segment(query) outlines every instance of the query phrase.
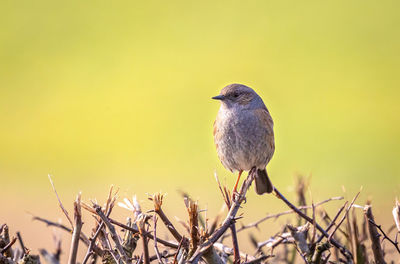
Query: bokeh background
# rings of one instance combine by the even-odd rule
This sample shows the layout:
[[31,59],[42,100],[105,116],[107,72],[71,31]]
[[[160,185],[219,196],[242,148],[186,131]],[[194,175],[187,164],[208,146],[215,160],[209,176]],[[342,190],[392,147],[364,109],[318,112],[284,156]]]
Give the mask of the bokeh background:
[[[2,199],[0,222],[8,222],[12,230],[20,230],[33,250],[52,243],[51,232],[39,223],[31,222],[29,212],[51,219],[63,218],[46,175],[51,174],[64,205],[69,210],[76,194],[82,190],[83,199],[96,198],[103,202],[110,184],[120,187],[120,197],[136,195],[146,209],[151,207],[146,194],[160,191],[168,193],[165,208],[169,214],[185,216],[184,206],[177,190],[188,191],[212,215],[219,211],[222,203],[214,179],[214,171],[232,187],[235,178],[219,164],[213,144],[212,126],[219,104],[210,98],[226,85],[235,82],[251,86],[262,96],[275,121],[276,152],[268,168],[272,181],[292,199],[294,174],[312,175],[308,198],[317,201],[333,196],[342,195],[350,198],[363,186],[360,204],[371,198],[381,221],[391,221],[390,210],[400,190],[400,108],[399,104],[400,64],[400,3],[396,1],[180,1],[6,1],[0,3],[0,170]],[[255,220],[269,212],[286,210],[285,206],[272,196],[257,197],[252,191],[246,206],[247,221]]]

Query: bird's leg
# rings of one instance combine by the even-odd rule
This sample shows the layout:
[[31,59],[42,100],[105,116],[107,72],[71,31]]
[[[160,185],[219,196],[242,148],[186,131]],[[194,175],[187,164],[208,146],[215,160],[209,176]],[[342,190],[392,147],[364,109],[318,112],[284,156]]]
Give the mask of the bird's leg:
[[233,190],[232,197],[234,201],[235,199],[235,197],[237,193],[237,188],[241,175],[243,171],[244,170],[240,170],[238,174],[238,176],[235,184]]

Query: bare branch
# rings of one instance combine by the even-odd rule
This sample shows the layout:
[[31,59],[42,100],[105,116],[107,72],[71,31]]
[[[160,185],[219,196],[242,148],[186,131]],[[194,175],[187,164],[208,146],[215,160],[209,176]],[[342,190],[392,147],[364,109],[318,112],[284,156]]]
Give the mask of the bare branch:
[[245,199],[246,194],[250,186],[254,179],[253,173],[249,173],[248,177],[246,179],[243,183],[239,192],[238,198],[234,200],[232,206],[231,206],[227,216],[223,222],[221,227],[214,232],[207,241],[200,245],[194,254],[188,262],[195,264],[199,261],[202,255],[215,243],[236,220],[236,215],[242,203]]
[[179,243],[176,253],[174,254],[174,258],[172,263],[174,264],[178,263],[177,262],[178,255],[182,247],[183,243],[185,239],[183,236],[181,240]]
[[164,264],[163,259],[162,261],[161,255],[158,248],[157,243],[157,235],[156,231],[157,227],[157,216],[155,215],[153,215],[154,231],[153,230],[154,236],[154,249],[158,260],[160,264]]
[[[121,227],[127,230],[133,231],[131,232],[134,234],[139,233],[139,230],[121,223],[113,219],[109,218],[110,223]],[[159,238],[156,238],[158,242],[166,246],[173,248],[178,248],[178,244],[173,243]],[[149,238],[151,239],[155,239],[153,235],[150,233],[146,233],[145,235]]]
[[104,227],[105,226],[104,222],[101,222],[92,238],[90,238],[90,242],[89,247],[88,246],[87,252],[82,263],[85,264],[86,264],[89,259],[89,258],[93,253],[92,251],[95,245],[96,241],[97,238],[101,231]]
[[146,223],[146,216],[142,214],[141,214],[137,220],[137,224],[141,238],[142,242],[144,259],[144,264],[148,264],[150,263],[148,247],[148,240],[147,240],[145,227]]
[[232,241],[234,253],[234,259],[233,264],[239,264],[240,262],[240,257],[239,246],[237,237],[235,224],[232,224],[230,227],[232,237]]
[[[288,210],[286,211],[274,214],[269,214],[259,220],[249,224],[241,227],[237,229],[237,233],[238,233],[247,229],[256,227],[257,228],[261,223],[273,218],[276,219],[280,217],[281,216],[296,213],[294,210]],[[313,205],[316,208],[322,205],[331,201],[341,200],[344,198],[342,197],[334,197],[327,199]],[[298,207],[299,210],[312,209],[312,208],[311,204],[310,206],[302,206]],[[220,239],[224,239],[227,237],[231,235],[231,234],[227,233],[229,234],[224,234],[224,236]]]
[[76,262],[77,255],[80,236],[80,234],[82,226],[82,222],[81,203],[80,205],[81,199],[81,194],[79,193],[74,204],[74,219],[75,223],[72,236],[70,253],[69,257],[68,264],[75,264]]
[[378,264],[385,264],[384,255],[380,242],[380,235],[377,229],[376,225],[375,225],[371,223],[375,223],[374,220],[371,207],[370,205],[366,205],[364,209],[364,214],[368,221],[368,226],[370,237],[370,238],[372,245],[372,250],[374,255],[375,261]]
[[24,254],[25,256],[28,252],[23,242],[20,232],[16,232],[18,240],[20,244],[22,251]]
[[[71,234],[72,233],[72,229],[62,224],[48,220],[47,219],[36,216],[34,216],[33,215],[32,220],[36,220],[44,223],[48,226],[53,226],[65,231]],[[87,246],[91,245],[90,244],[90,242],[87,236],[82,232],[80,234],[80,240]],[[93,249],[97,255],[101,256],[103,255],[102,248],[101,250],[98,246],[94,245],[93,248]]]
[[107,227],[111,234],[111,238],[112,238],[116,246],[116,247],[122,258],[125,263],[131,263],[130,259],[127,256],[125,251],[124,251],[120,242],[120,239],[116,232],[114,227],[107,218],[102,211],[100,206],[96,205],[94,205],[94,210],[95,208],[96,212],[100,217]]
[[177,241],[181,241],[182,240],[182,236],[179,233],[175,228],[163,211],[161,207],[163,200],[163,195],[162,195],[158,193],[152,196],[150,200],[152,200],[154,203],[154,210],[158,215],[160,217],[164,224],[173,236]]
[[353,205],[355,201],[358,197],[360,193],[359,191],[353,199],[349,206],[347,208],[345,212],[345,213],[341,219],[338,224],[330,235],[329,235],[328,239],[330,242],[332,238],[335,233],[339,228],[340,226],[343,222],[347,216],[349,212],[349,211],[352,207],[352,205]]
[[16,242],[17,238],[14,237],[5,247],[0,250],[0,254],[2,254],[6,252],[9,248],[11,248],[12,245]]
[[[337,219],[343,210],[346,206],[348,202],[346,201],[345,203],[339,210],[336,214],[335,216],[326,229],[326,233],[327,232],[333,227],[331,226],[334,226]],[[322,235],[317,239],[316,244],[320,243],[321,241],[324,237],[324,235]]]
[[[312,224],[313,220],[298,209],[292,204],[275,188],[274,187],[274,191],[277,197],[283,201],[293,210],[299,215],[306,220]],[[342,245],[337,241],[332,238],[330,241],[333,245],[339,249],[344,256],[348,259],[352,259],[353,257],[351,253]],[[329,235],[320,225],[316,223],[316,227],[324,236],[328,238],[330,236]]]
[[[396,238],[394,242],[390,237],[387,236],[387,235],[383,230],[381,226],[381,225],[376,224],[373,219],[369,218],[368,219],[369,223],[373,225],[377,228],[378,228],[380,232],[381,232],[384,237],[382,240],[382,243],[384,240],[388,240],[396,249],[398,253],[400,253],[400,249],[398,245],[397,239]],[[397,234],[396,235],[397,237]]]
[[72,229],[73,227],[73,223],[70,217],[69,216],[68,212],[64,207],[59,197],[54,184],[50,174],[48,174],[48,177],[53,189],[53,190],[55,193],[59,203],[59,205],[62,211],[71,225]]
[[273,255],[264,255],[262,256],[247,262],[242,263],[245,264],[257,264],[261,263],[265,260],[271,257],[273,257]]

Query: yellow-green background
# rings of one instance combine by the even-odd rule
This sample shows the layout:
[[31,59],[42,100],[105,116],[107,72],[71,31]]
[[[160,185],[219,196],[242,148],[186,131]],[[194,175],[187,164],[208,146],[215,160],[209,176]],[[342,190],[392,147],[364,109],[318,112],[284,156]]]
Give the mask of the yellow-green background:
[[[52,174],[60,196],[69,210],[76,192],[82,191],[85,200],[95,197],[102,201],[110,184],[118,185],[122,197],[136,194],[148,210],[151,206],[146,200],[146,193],[167,192],[166,208],[170,214],[184,215],[184,208],[176,189],[188,191],[215,215],[221,204],[213,175],[215,170],[231,186],[235,178],[220,165],[215,152],[212,137],[212,126],[219,104],[209,99],[228,83],[237,82],[251,86],[262,96],[275,121],[276,153],[268,168],[273,182],[292,199],[293,174],[298,173],[312,176],[310,189],[315,201],[341,194],[344,185],[350,198],[363,185],[362,205],[368,197],[372,198],[382,219],[390,223],[390,209],[400,189],[400,108],[399,104],[400,92],[400,3],[395,1],[120,1],[19,1],[3,0],[0,5],[0,143],[1,210],[0,220],[25,233],[33,250],[52,239],[40,223],[31,223],[26,211],[54,219],[62,216],[46,175]],[[269,196],[257,197],[251,192],[247,208],[248,222],[267,213],[286,209],[278,200]]]

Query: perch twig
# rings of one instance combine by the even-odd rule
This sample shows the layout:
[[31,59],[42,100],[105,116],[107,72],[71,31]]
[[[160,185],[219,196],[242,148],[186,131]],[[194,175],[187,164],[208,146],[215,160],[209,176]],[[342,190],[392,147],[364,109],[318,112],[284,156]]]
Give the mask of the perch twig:
[[[310,223],[313,223],[313,219],[312,219],[306,215],[300,210],[286,199],[274,186],[274,191],[277,197],[283,201],[293,210],[300,216]],[[339,242],[332,238],[330,242],[336,247],[337,247],[344,256],[348,259],[353,259],[353,256],[349,250],[339,243]],[[316,223],[316,227],[325,237],[329,238],[329,235],[320,225]]]
[[222,223],[221,227],[214,232],[207,241],[200,245],[194,254],[189,260],[188,263],[192,263],[195,264],[199,261],[202,256],[225,232],[236,220],[236,215],[242,203],[245,199],[246,194],[250,186],[254,179],[254,178],[251,172],[243,183],[239,192],[237,199],[235,199],[231,206],[227,216]]

